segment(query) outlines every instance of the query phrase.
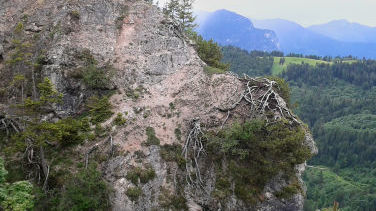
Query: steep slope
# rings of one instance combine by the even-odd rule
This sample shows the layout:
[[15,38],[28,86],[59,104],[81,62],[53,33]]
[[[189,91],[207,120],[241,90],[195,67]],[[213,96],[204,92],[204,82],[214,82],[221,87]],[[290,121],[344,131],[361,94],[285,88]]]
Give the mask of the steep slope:
[[[63,95],[63,103],[54,107],[41,121],[56,121],[61,118],[85,115],[84,111],[89,97],[95,94],[111,93],[112,112],[123,114],[127,120],[125,124],[114,124],[116,114],[101,125],[90,125],[97,130],[105,128],[106,132],[97,134],[93,141],[85,140],[74,148],[75,154],[81,155],[74,162],[87,163],[97,161],[105,179],[113,189],[111,200],[112,210],[188,209],[193,210],[301,210],[303,205],[304,186],[301,177],[309,152],[315,153],[316,149],[310,133],[290,111],[282,96],[280,85],[267,79],[238,78],[230,74],[208,75],[204,70],[206,65],[198,57],[194,48],[183,34],[155,7],[143,1],[104,0],[74,1],[56,0],[10,2],[1,0],[0,23],[4,61],[9,61],[13,54],[15,37],[22,42],[31,42],[28,48],[32,59],[38,60],[38,74],[33,75],[38,81],[47,76]],[[276,147],[269,147],[262,138],[258,157],[266,157],[261,149],[292,148],[305,155],[292,157],[289,151],[272,152],[279,157],[269,161],[273,166],[263,166],[264,159],[251,168],[241,168],[235,164],[236,170],[250,174],[249,169],[260,169],[270,173],[253,177],[241,174],[232,176],[233,162],[239,157],[214,156],[222,150],[210,150],[209,144],[214,142],[205,135],[212,135],[213,139],[220,138],[223,129],[262,117],[270,121],[280,120],[287,143],[270,138],[270,143],[281,144]],[[106,77],[110,77],[110,82],[107,86],[94,87],[84,79],[91,72],[81,72],[94,66],[104,69]],[[1,95],[2,121],[14,113],[10,104],[21,97]],[[22,65],[10,67],[7,62],[1,62],[0,71],[1,77],[13,78],[15,69],[21,73],[26,72]],[[280,128],[271,128],[265,123],[258,137],[268,130],[278,132]],[[241,160],[244,166],[254,158],[238,149],[247,160]],[[238,185],[243,183],[246,188],[255,183],[263,186],[252,189],[245,189]],[[27,96],[33,96],[32,82],[28,82]],[[10,85],[10,80],[0,82],[2,89]],[[74,173],[79,170],[72,165],[68,168]],[[260,100],[261,104],[257,101],[250,103],[249,98]],[[288,142],[291,135],[297,143]],[[51,175],[57,167],[51,166]],[[222,173],[230,174],[226,179]]]
[[329,37],[333,39],[345,42],[351,42],[372,43],[376,42],[376,27],[371,27],[357,23],[352,23],[346,20],[336,20],[324,24],[314,25],[307,28],[308,29],[319,34]]
[[219,10],[205,16],[207,18],[197,18],[204,21],[198,23],[199,25],[197,32],[201,35],[206,39],[213,39],[221,45],[231,45],[245,49],[249,51],[254,50],[270,51],[279,49],[278,39],[273,31],[269,30],[263,30],[255,28],[250,20],[247,18],[230,11],[224,10]]
[[268,20],[253,20],[256,27],[267,29],[275,31],[279,39],[281,50],[286,53],[300,53],[308,55],[333,56],[346,56],[351,55],[359,57],[376,58],[375,49],[376,51],[376,45],[373,43],[344,42],[342,42],[332,38],[325,36],[303,27],[296,23],[290,21],[279,19],[272,19]]

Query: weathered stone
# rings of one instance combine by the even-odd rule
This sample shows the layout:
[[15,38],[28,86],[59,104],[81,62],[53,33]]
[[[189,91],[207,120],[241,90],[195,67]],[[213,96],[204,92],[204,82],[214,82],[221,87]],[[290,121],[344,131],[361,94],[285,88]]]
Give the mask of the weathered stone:
[[25,27],[25,30],[31,32],[37,33],[42,31],[42,28],[37,26],[35,23],[32,23],[32,24]]

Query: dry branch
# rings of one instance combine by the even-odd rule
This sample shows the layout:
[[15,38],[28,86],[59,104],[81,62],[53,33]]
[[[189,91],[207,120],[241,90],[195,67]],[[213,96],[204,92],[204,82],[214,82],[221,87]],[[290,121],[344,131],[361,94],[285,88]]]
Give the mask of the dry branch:
[[239,99],[235,101],[236,102],[231,105],[224,108],[219,108],[217,109],[223,112],[228,112],[234,110],[241,102],[245,101],[250,107],[250,115],[254,117],[259,116],[265,116],[266,112],[270,112],[274,113],[275,120],[279,118],[286,118],[298,123],[298,121],[295,116],[291,113],[282,99],[282,98],[276,91],[278,88],[277,82],[270,80],[266,78],[251,78],[245,75],[243,78],[238,78],[243,84],[245,88],[241,94]]
[[[186,160],[186,169],[187,173],[186,178],[188,184],[191,185],[197,185],[202,186],[203,183],[199,167],[199,162],[200,156],[204,153],[205,153],[203,142],[204,139],[202,129],[201,131],[200,120],[195,118],[192,122],[192,128],[188,135],[188,136],[186,140],[182,151],[182,155]],[[191,168],[192,168],[196,169],[194,170],[196,177],[196,181],[192,179],[191,172]],[[187,161],[192,161],[193,159],[193,166],[192,163]]]

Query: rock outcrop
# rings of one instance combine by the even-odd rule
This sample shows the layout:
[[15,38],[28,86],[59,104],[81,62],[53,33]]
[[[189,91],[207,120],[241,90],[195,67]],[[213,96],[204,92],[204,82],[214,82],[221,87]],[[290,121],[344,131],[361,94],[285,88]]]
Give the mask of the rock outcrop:
[[[289,183],[278,175],[266,185],[260,197],[264,200],[251,207],[240,200],[233,194],[227,202],[218,201],[212,197],[211,193],[214,189],[217,176],[210,166],[202,173],[205,183],[202,188],[197,189],[186,186],[178,180],[183,174],[176,163],[168,162],[161,158],[161,145],[183,144],[195,121],[199,120],[202,126],[209,129],[218,129],[235,121],[251,119],[250,111],[245,102],[238,102],[247,86],[235,76],[230,74],[217,74],[211,75],[205,72],[205,65],[198,56],[193,46],[182,33],[178,31],[170,21],[164,17],[159,9],[147,2],[134,0],[89,0],[85,1],[47,0],[22,0],[14,1],[0,0],[0,39],[0,52],[6,60],[11,49],[11,38],[17,24],[22,20],[24,34],[33,40],[32,52],[43,56],[40,75],[49,77],[60,92],[64,94],[64,104],[57,110],[62,117],[79,113],[85,101],[90,94],[90,89],[80,80],[71,76],[84,65],[83,56],[90,54],[97,62],[99,67],[111,66],[112,74],[111,83],[107,89],[117,90],[111,98],[114,112],[126,114],[127,126],[113,128],[111,140],[117,151],[111,159],[102,163],[101,168],[105,178],[113,188],[114,192],[111,198],[112,210],[151,210],[161,208],[162,204],[171,203],[171,199],[179,202],[177,192],[181,193],[184,203],[191,210],[302,210],[305,193],[299,192],[289,199],[279,199],[274,195]],[[144,169],[151,168],[155,170],[155,176],[143,182],[140,188],[142,192],[136,200],[129,197],[126,191],[135,186],[127,175],[136,168]],[[314,153],[316,149],[311,135],[306,130],[306,143]],[[306,164],[297,165],[295,174],[302,184],[301,175]],[[151,135],[159,140],[159,145],[144,144]],[[235,104],[240,104],[230,115],[222,110]],[[114,117],[103,124],[109,126]],[[282,98],[277,94],[275,98],[282,102]]]

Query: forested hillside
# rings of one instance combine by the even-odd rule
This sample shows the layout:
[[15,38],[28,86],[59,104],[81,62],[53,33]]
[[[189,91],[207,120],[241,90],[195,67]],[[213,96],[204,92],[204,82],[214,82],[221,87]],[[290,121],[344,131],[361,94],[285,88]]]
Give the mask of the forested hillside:
[[[325,59],[318,57],[314,63],[307,62],[307,58],[298,58],[304,60],[300,64],[296,63],[288,64],[283,72],[279,76],[285,79],[289,84],[292,92],[291,97],[291,104],[295,106],[295,111],[302,120],[309,124],[319,148],[319,154],[309,163],[312,167],[307,171],[304,178],[307,185],[307,199],[305,205],[305,210],[313,210],[332,206],[334,201],[339,202],[341,210],[376,210],[376,178],[376,74],[376,61],[370,60],[346,61],[342,58],[332,59]],[[237,73],[246,73],[252,75],[271,75],[271,63],[262,63],[258,61],[271,61],[274,57],[274,66],[283,66],[286,61],[297,58],[289,57],[276,58],[273,53],[262,55],[258,52],[249,53],[232,47],[223,47],[224,60],[231,63],[231,70]],[[261,65],[249,66],[247,62]],[[248,60],[239,62],[243,58]]]

